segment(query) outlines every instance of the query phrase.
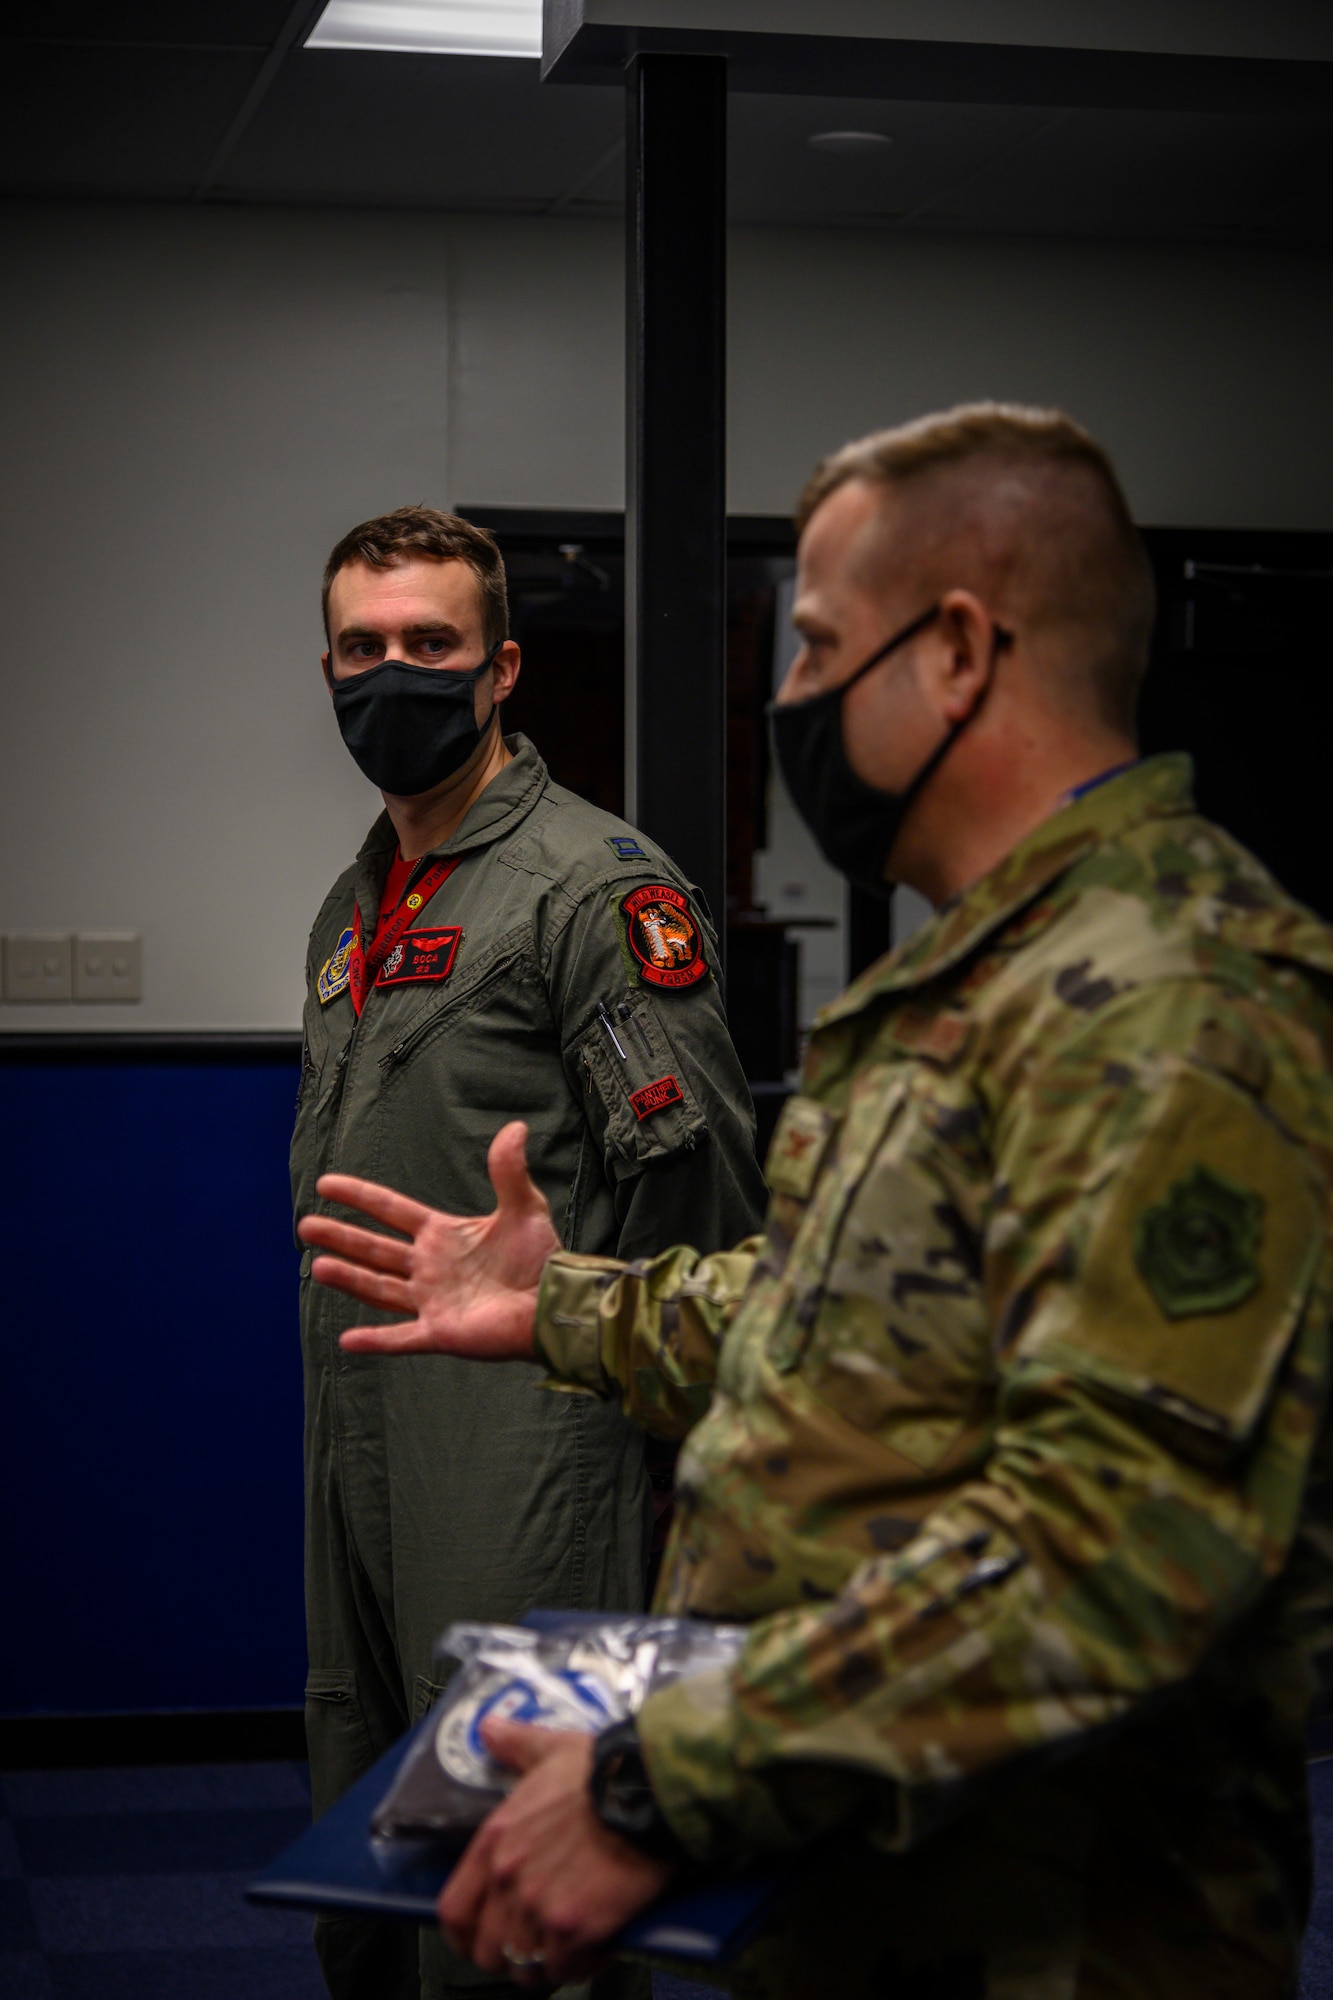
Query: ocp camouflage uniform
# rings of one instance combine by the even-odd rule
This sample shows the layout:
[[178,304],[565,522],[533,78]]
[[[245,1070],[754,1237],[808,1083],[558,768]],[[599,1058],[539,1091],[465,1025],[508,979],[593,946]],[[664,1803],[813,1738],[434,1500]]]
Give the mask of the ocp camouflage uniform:
[[565,1254],[547,1267],[538,1338],[555,1376],[613,1397],[652,1432],[688,1436],[659,1609],[755,1623],[738,1670],[678,1684],[647,1702],[640,1729],[654,1790],[677,1835],[701,1862],[726,1867],[807,1846],[779,1916],[731,1974],[738,1992],[925,2000],[1089,2000],[1109,1995],[1258,2000],[1291,1993],[1310,1880],[1303,1730],[1330,1622],[1328,1377],[1333,1169],[1333,937],[1240,847],[1193,812],[1187,759],[1143,762],[1068,805],[823,1014],[770,1154],[767,1234],[719,1256],[682,1249],[626,1266]]

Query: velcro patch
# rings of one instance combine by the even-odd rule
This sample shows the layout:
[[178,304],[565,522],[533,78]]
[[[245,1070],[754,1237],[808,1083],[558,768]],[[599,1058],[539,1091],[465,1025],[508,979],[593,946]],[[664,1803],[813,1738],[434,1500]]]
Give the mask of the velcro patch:
[[707,971],[701,936],[684,894],[669,884],[653,883],[635,889],[620,902],[629,944],[643,981],[667,989],[687,988],[702,979]]
[[351,927],[342,932],[336,948],[319,973],[317,983],[318,998],[321,1006],[327,1006],[348,987],[350,976],[350,962],[356,935]]
[[683,1102],[683,1096],[674,1074],[669,1074],[639,1088],[629,1095],[629,1101],[639,1122],[672,1104]]
[[784,1105],[775,1130],[764,1169],[769,1188],[776,1194],[802,1201],[809,1199],[839,1120],[826,1106],[795,1094]]
[[1258,1260],[1264,1203],[1260,1195],[1197,1163],[1190,1172],[1172,1184],[1163,1200],[1143,1211],[1135,1227],[1134,1252],[1138,1269],[1165,1314],[1172,1319],[1233,1311],[1257,1290],[1262,1279]]
[[424,981],[440,981],[446,979],[452,970],[462,932],[461,927],[451,926],[446,928],[408,931],[388,954],[375,980],[376,987]]

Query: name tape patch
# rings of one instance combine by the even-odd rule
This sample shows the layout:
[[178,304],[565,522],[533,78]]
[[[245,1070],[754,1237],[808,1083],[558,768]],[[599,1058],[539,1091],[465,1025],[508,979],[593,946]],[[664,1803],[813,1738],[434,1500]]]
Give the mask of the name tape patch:
[[393,947],[385,959],[374,982],[377,988],[414,982],[445,980],[452,970],[462,932],[461,927],[453,926],[439,929],[409,931]]
[[701,936],[685,896],[671,885],[654,882],[635,889],[620,902],[629,944],[643,981],[667,989],[688,988],[703,978],[707,971]]
[[630,1093],[629,1101],[639,1122],[672,1104],[683,1102],[683,1095],[673,1074],[668,1074]]

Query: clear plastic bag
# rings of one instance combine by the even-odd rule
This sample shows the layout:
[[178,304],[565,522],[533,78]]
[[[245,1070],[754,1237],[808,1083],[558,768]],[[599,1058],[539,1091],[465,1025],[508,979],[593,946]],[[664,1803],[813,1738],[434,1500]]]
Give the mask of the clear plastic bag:
[[442,1636],[436,1653],[459,1662],[457,1671],[421,1729],[371,1822],[376,1836],[467,1836],[513,1787],[516,1775],[492,1761],[478,1732],[485,1718],[492,1715],[553,1728],[596,1732],[636,1711],[650,1693],[688,1675],[735,1661],[746,1638],[746,1627],[684,1619],[609,1616],[574,1618],[542,1630],[500,1625],[455,1623]]

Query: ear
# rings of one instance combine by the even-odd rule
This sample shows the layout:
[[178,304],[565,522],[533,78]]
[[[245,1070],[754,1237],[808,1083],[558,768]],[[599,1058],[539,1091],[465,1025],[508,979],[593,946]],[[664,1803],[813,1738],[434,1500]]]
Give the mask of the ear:
[[521,654],[518,644],[512,640],[506,640],[497,652],[493,665],[493,685],[492,698],[497,703],[503,702],[512,691],[520,674]]
[[330,669],[330,653],[326,650],[321,656],[320,660],[323,676],[330,692],[332,692],[332,679]]
[[971,713],[989,685],[998,644],[998,626],[988,607],[975,593],[964,589],[953,589],[941,596],[937,629],[940,640],[937,689],[948,721],[958,722]]

